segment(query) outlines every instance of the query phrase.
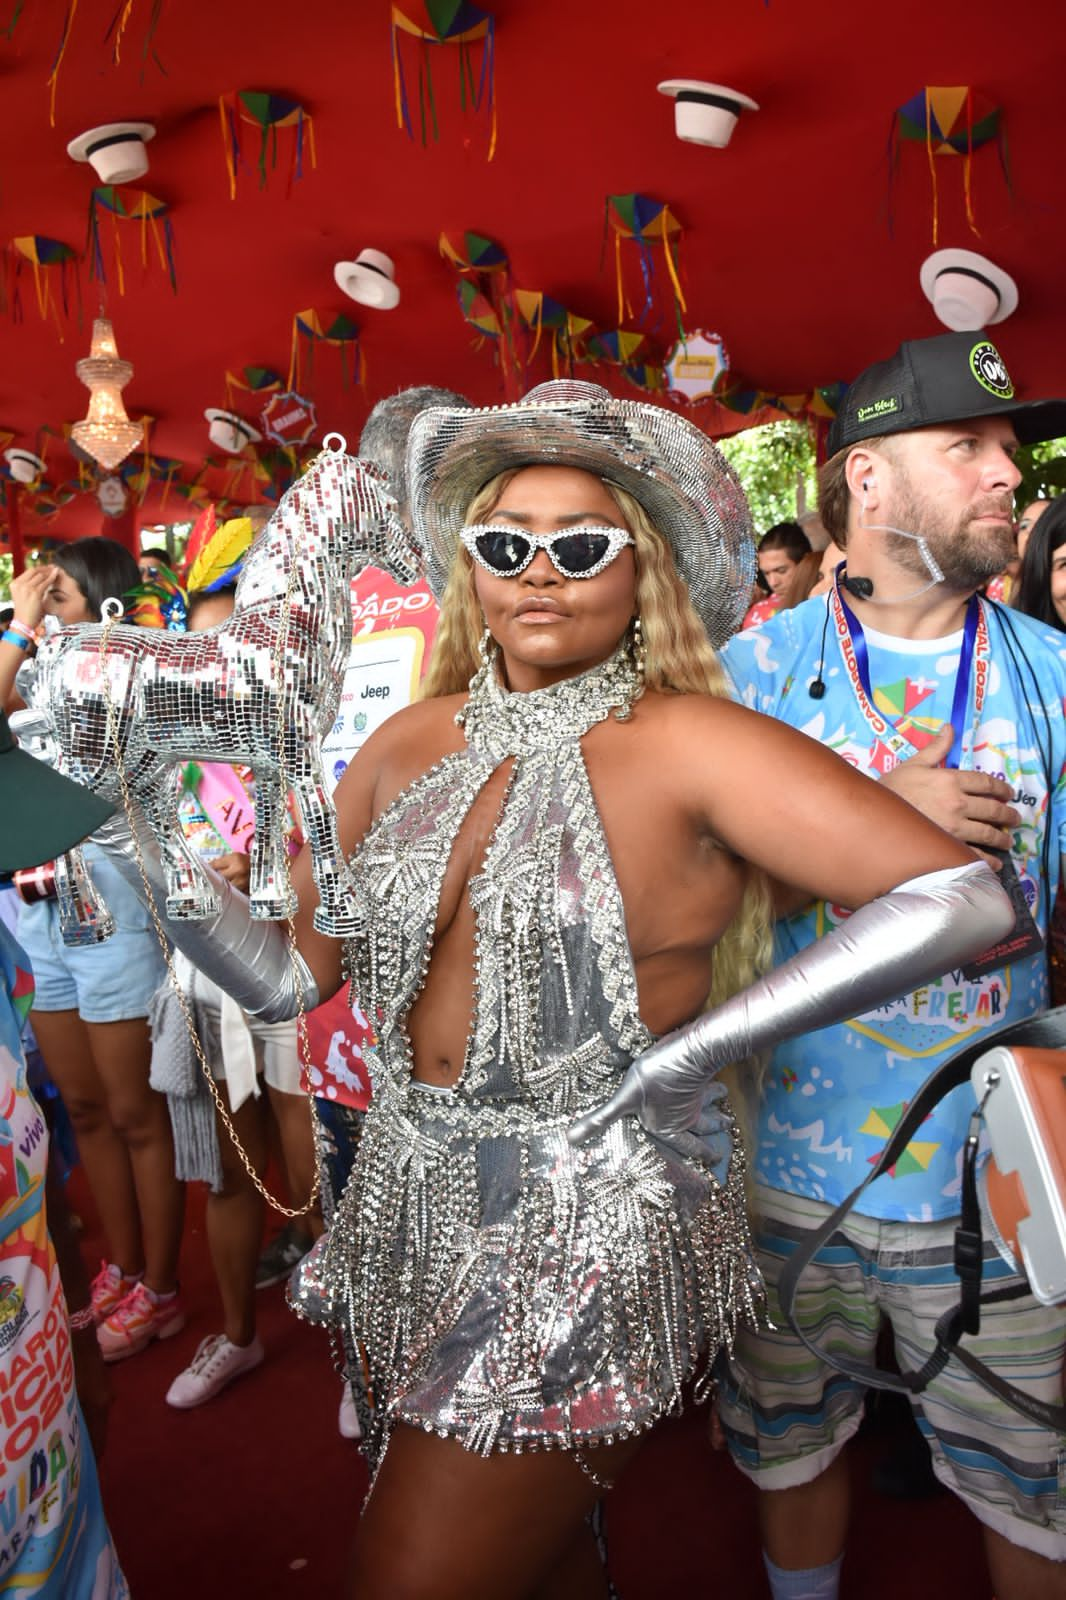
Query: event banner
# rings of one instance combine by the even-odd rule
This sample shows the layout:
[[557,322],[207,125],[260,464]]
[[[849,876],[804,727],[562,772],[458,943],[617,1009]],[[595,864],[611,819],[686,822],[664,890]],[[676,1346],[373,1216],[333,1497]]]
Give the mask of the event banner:
[[[352,583],[353,639],[338,714],[323,751],[327,787],[331,792],[364,742],[394,712],[412,703],[427,661],[438,619],[437,605],[424,581],[405,589],[377,569],[369,568]],[[363,1109],[369,1101],[369,1084],[362,1050],[373,1034],[357,1003],[353,1008],[346,988],[306,1018],[310,1049],[312,1089],[317,1095]]]

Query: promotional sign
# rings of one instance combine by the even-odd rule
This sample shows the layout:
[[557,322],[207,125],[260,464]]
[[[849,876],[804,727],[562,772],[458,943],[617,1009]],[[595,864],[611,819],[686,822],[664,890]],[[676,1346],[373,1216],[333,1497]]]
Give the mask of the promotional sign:
[[[428,658],[440,613],[425,581],[405,589],[376,568],[367,568],[352,584],[353,643],[335,723],[322,748],[325,778],[330,794],[361,746],[387,718],[413,701]],[[351,1004],[347,987],[307,1017],[312,1093],[362,1109],[369,1103],[370,1087],[363,1051],[373,1037],[372,1030],[357,1003]]]
[[266,435],[280,445],[296,449],[308,443],[317,428],[317,416],[314,402],[292,390],[273,395],[261,411],[261,418]]
[[699,331],[685,334],[671,350],[663,366],[669,392],[691,404],[710,399],[720,387],[729,369],[729,357],[721,335]]
[[122,516],[128,504],[128,492],[124,483],[118,476],[110,475],[100,480],[96,492],[97,500],[100,510],[109,517],[116,518]]

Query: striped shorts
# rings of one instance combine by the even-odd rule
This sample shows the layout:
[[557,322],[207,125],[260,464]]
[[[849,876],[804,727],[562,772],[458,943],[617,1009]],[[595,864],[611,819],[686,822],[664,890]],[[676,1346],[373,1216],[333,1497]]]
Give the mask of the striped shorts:
[[[771,1328],[739,1332],[732,1360],[720,1362],[719,1409],[733,1460],[761,1489],[778,1490],[809,1482],[823,1472],[860,1425],[865,1390],[852,1379],[818,1360],[790,1330],[778,1306],[776,1286],[781,1266],[801,1238],[823,1222],[831,1207],[790,1194],[760,1188],[756,1193],[753,1218],[759,1263],[765,1279]],[[913,1224],[852,1214],[816,1256],[801,1279],[795,1304],[800,1324],[821,1348],[872,1364],[882,1319],[890,1324],[901,1369],[919,1368],[934,1348],[933,1326],[959,1299],[953,1264],[954,1220]],[[916,1421],[931,1449],[936,1476],[971,1508],[978,1519],[1012,1543],[1055,1561],[1066,1561],[1066,1442],[1005,1406],[953,1360],[914,1402]],[[1061,1403],[1066,1342],[1066,1312],[1025,1298],[982,1310],[981,1334],[964,1340],[966,1347],[1008,1381],[1046,1402]],[[1003,1287],[1017,1279],[987,1241],[984,1287]]]

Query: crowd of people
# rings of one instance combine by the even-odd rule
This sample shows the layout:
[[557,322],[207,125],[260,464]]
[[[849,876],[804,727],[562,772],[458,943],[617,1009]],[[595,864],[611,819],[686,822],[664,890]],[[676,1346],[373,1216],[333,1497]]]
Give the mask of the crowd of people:
[[[792,1327],[776,1297],[789,1259],[855,1187],[930,1072],[968,1039],[1046,1008],[1066,792],[1066,498],[1014,509],[1018,445],[1066,435],[1066,402],[1019,402],[997,352],[974,334],[907,343],[852,384],[831,429],[816,513],[773,527],[753,550],[742,487],[708,438],[684,417],[573,382],[544,384],[516,404],[477,410],[444,390],[386,407],[403,437],[378,451],[442,612],[420,699],[384,722],[346,769],[334,799],[360,930],[343,943],[317,930],[312,862],[294,830],[295,929],[248,921],[246,841],[226,837],[195,775],[181,813],[219,904],[194,923],[141,903],[162,872],[136,816],[81,819],[117,930],[106,942],[70,948],[39,862],[80,836],[18,841],[21,889],[0,1023],[36,986],[29,1019],[47,1077],[67,1118],[109,1245],[93,1283],[64,1278],[71,1325],[105,1362],[128,1358],[179,1329],[183,1177],[203,1176],[222,1320],[165,1395],[179,1409],[202,1404],[264,1359],[253,1315],[272,1115],[296,1212],[312,1189],[314,1150],[292,1019],[349,982],[375,1029],[367,1116],[335,1137],[321,1205],[298,1219],[293,1301],[337,1329],[350,1364],[340,1426],[362,1438],[374,1478],[355,1544],[351,1589],[358,1597],[607,1594],[596,1508],[658,1420],[710,1391],[732,1460],[758,1486],[766,1575],[774,1600],[834,1600],[849,1521],[847,1447],[861,1420],[865,1387],[811,1351],[803,1335],[853,1364],[872,1361],[886,1327],[902,1369],[921,1367],[958,1292],[951,1249],[973,1094],[961,1089],[938,1105],[889,1178],[871,1186],[806,1271]],[[937,1478],[975,1513],[998,1600],[1066,1595],[1066,1521],[1058,1481],[1063,1443],[951,1362],[912,1405]],[[161,552],[134,560],[107,540],[83,540],[16,579],[0,654],[0,701],[15,705],[17,670],[52,624],[95,620],[103,597],[160,580]],[[1025,1295],[1018,1268],[987,1240],[984,1280],[1022,1296],[986,1309],[970,1349],[1035,1401],[1061,1404],[1066,1315]],[[176,976],[242,1149],[210,1102],[195,1138],[165,1088],[188,1029],[170,1002]],[[106,1532],[69,1561],[63,1596],[125,1592]],[[212,628],[232,603],[231,588],[186,596],[188,629]],[[1,1037],[14,1082],[25,1083],[22,1048]],[[29,759],[0,737],[0,776]],[[22,1548],[41,1561],[43,1530],[27,1525]]]

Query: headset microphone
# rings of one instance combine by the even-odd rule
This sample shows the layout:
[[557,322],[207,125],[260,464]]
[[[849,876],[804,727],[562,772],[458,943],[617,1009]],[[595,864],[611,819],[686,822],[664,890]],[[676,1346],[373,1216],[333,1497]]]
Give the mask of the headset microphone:
[[831,588],[826,594],[826,605],[821,637],[818,667],[816,678],[808,687],[808,695],[812,700],[819,701],[826,695],[826,686],[823,676],[825,665],[826,639],[829,623],[832,592]]

